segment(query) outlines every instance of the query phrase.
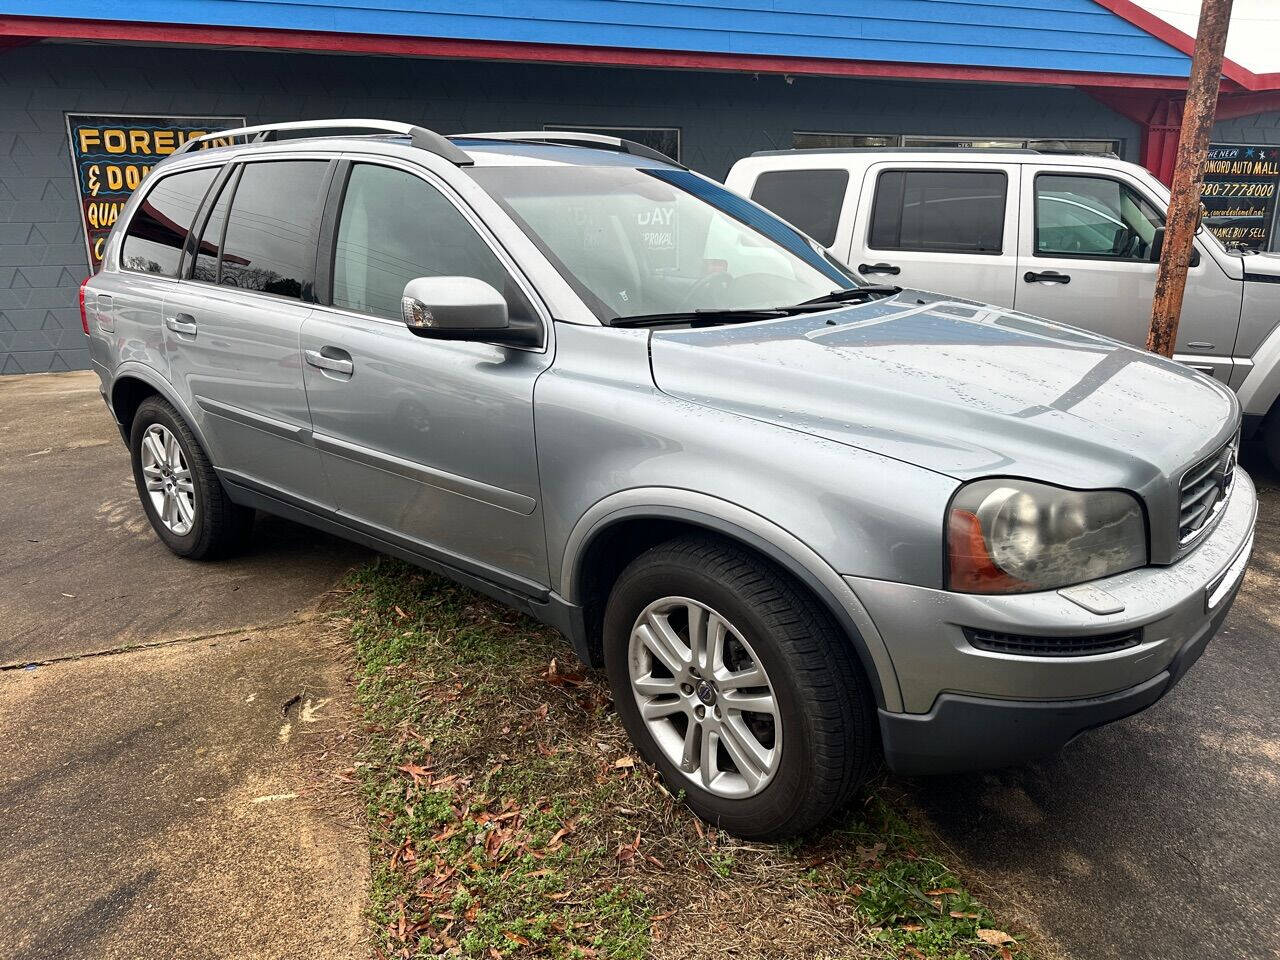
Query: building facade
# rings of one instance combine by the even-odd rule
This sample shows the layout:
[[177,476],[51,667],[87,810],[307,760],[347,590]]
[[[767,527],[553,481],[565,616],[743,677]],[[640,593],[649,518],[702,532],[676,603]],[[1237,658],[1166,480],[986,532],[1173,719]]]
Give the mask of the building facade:
[[[414,122],[445,133],[509,129],[575,128],[617,133],[653,145],[703,173],[721,179],[735,160],[755,150],[824,145],[994,145],[1112,152],[1169,176],[1189,63],[1189,40],[1120,0],[892,0],[787,2],[765,0],[532,0],[520,6],[497,0],[417,0],[390,11],[367,0],[134,0],[129,21],[92,18],[77,0],[0,1],[0,373],[75,369],[88,364],[75,296],[117,202],[140,181],[149,167],[194,130],[321,117],[378,117]],[[1228,64],[1215,140],[1236,144],[1280,144],[1280,105],[1272,81]]]

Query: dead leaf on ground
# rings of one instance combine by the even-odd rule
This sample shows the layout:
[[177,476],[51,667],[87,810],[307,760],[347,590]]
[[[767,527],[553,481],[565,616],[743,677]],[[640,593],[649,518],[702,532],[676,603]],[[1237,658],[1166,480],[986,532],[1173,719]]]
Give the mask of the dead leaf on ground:
[[547,682],[556,686],[578,686],[585,681],[585,675],[561,669],[554,657],[542,677]]
[[866,865],[874,862],[879,859],[880,855],[884,853],[887,846],[883,843],[878,842],[870,846],[858,846],[855,850],[861,865]]
[[625,863],[634,859],[638,852],[641,840],[641,833],[638,831],[633,841],[629,844],[620,844],[614,855],[618,861]]
[[399,766],[397,769],[402,772],[409,774],[412,778],[415,786],[425,779],[430,780],[431,769],[419,765],[410,763]]
[[1013,937],[1003,931],[991,929],[977,929],[977,935],[982,941],[993,946],[999,946],[1008,943],[1016,942]]

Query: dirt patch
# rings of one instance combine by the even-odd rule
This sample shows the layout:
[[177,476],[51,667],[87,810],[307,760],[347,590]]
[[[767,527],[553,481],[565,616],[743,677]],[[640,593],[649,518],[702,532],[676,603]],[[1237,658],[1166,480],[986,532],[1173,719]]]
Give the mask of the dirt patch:
[[634,752],[613,713],[603,678],[571,661],[564,639],[512,611],[439,579],[386,559],[357,575],[338,623],[352,638],[366,742],[350,775],[360,780],[371,823],[372,871],[371,914],[380,956],[390,958],[432,955],[663,958],[979,958],[1043,955],[1002,932],[1008,930],[946,865],[926,830],[903,814],[906,808],[884,784],[873,784],[844,815],[810,838],[783,844],[744,843],[697,820]]

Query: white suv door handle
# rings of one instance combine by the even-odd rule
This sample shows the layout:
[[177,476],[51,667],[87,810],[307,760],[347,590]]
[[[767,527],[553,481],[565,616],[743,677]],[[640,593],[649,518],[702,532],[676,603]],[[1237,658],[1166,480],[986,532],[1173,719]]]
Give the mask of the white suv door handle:
[[197,336],[197,326],[193,318],[188,314],[183,313],[165,318],[165,324],[168,329],[174,332],[188,336],[193,337]]
[[306,362],[310,365],[325,370],[347,375],[353,374],[354,363],[349,359],[342,359],[326,356],[320,351],[308,349],[304,352]]

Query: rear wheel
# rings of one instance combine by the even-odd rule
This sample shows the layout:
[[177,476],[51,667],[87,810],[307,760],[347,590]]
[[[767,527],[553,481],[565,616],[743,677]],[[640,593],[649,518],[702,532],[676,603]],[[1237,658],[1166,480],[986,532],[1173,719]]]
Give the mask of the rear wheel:
[[690,536],[655,547],[632,562],[620,576],[610,596],[605,618],[605,658],[610,683],[621,719],[645,758],[656,765],[671,789],[684,792],[691,807],[701,817],[747,839],[772,839],[808,831],[841,805],[863,779],[875,752],[872,694],[848,644],[824,610],[772,565],[738,546],[710,537]]
[[135,415],[130,437],[133,471],[142,505],[157,535],[175,554],[194,559],[210,559],[232,553],[246,542],[253,523],[253,511],[229,500],[205,453],[189,427],[168,402],[155,395],[141,402]]

